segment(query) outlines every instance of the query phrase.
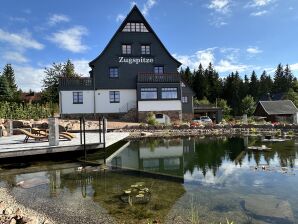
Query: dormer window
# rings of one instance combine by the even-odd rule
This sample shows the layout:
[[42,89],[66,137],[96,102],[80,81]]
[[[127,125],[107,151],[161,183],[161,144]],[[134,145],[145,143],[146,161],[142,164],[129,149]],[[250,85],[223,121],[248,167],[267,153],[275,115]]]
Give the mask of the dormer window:
[[131,45],[129,44],[123,44],[122,47],[122,54],[131,54]]
[[132,22],[131,24],[130,22],[126,24],[122,31],[125,32],[149,32],[145,25],[142,23],[136,23]]

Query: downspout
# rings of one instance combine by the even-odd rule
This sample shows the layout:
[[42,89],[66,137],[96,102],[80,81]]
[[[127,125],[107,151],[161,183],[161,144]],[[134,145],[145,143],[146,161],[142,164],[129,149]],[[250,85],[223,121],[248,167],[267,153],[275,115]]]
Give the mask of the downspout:
[[96,101],[95,86],[95,76],[93,72],[93,68],[94,68],[92,65],[92,69],[91,73],[92,71],[93,85],[93,97],[94,103],[93,101],[94,109],[93,107],[94,114],[94,118],[96,115]]

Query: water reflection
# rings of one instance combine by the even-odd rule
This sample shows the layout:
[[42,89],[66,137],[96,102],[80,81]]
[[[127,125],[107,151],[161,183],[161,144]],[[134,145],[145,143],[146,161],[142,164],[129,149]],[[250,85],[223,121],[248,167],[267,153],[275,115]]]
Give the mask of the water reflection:
[[[105,214],[92,209],[95,205],[105,208],[117,221],[130,220],[124,223],[141,223],[137,220],[152,220],[157,219],[162,222],[166,219],[180,222],[174,218],[181,217],[185,220],[190,220],[190,211],[195,210],[200,218],[200,223],[211,223],[226,222],[226,218],[237,223],[259,223],[255,220],[265,223],[284,223],[288,220],[298,219],[298,200],[290,195],[297,195],[297,177],[288,175],[290,170],[297,171],[298,155],[298,144],[292,141],[265,144],[273,150],[269,152],[254,152],[246,150],[247,146],[264,144],[257,138],[239,138],[214,137],[210,138],[149,139],[142,141],[133,141],[126,147],[122,147],[118,150],[112,150],[112,154],[107,158],[108,164],[112,166],[113,170],[105,171],[95,166],[80,170],[76,169],[81,165],[77,163],[45,164],[35,164],[23,169],[1,170],[0,175],[0,181],[15,190],[16,198],[22,199],[27,202],[38,196],[43,199],[28,203],[35,209],[51,208],[53,212],[63,215],[69,212],[69,208],[73,209],[72,217],[76,217],[82,207],[81,203],[85,201],[84,214],[97,219]],[[144,182],[153,193],[150,203],[143,205],[131,206],[120,201],[123,190],[128,188],[136,182]],[[28,188],[19,188],[15,186],[23,180]],[[269,170],[255,169],[255,167],[267,165]],[[90,155],[90,159],[98,160],[97,155]],[[283,167],[287,172],[279,172]],[[89,219],[87,223],[92,223]]]
[[265,144],[273,150],[269,152],[255,152],[247,150],[248,145],[262,145],[261,139],[244,137],[240,138],[213,137],[215,138],[196,138],[162,139],[153,139],[131,142],[129,146],[120,152],[108,158],[108,163],[115,168],[126,168],[140,170],[147,172],[159,173],[181,177],[192,175],[195,172],[201,172],[204,178],[210,171],[214,177],[220,173],[220,169],[226,169],[230,170],[234,168],[241,167],[258,166],[262,165],[294,168],[297,163],[298,153],[297,146],[293,140],[284,142],[270,143]]

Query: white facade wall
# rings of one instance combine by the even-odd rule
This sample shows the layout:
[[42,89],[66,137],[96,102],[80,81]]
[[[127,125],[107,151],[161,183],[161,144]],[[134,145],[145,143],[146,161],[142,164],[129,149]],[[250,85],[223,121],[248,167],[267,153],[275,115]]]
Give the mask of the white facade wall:
[[[90,90],[85,90],[81,91],[60,91],[60,113],[63,114],[70,114],[89,113],[94,113],[94,103],[93,105],[94,99],[94,91]],[[73,92],[83,92],[83,104],[73,104]]]
[[182,105],[180,100],[161,100],[159,101],[138,101],[138,109],[140,112],[155,111],[178,111],[182,110]]
[[[136,89],[125,89],[127,90],[121,89],[111,89],[107,90],[96,90],[96,113],[123,113],[132,108],[136,108],[137,94],[137,93]],[[120,103],[110,103],[110,99],[109,94],[110,91],[120,91]]]
[[[137,102],[137,91],[134,89],[125,89],[127,90],[119,89],[114,89],[110,90],[95,90],[95,113],[124,113],[132,108],[136,108]],[[60,110],[61,114],[65,114],[94,113],[94,90],[84,90],[80,91],[60,91]],[[180,100],[164,100],[160,101],[138,101],[138,109],[140,112],[159,111],[182,111],[182,105]],[[120,103],[110,103],[109,91],[120,91]],[[73,104],[73,92],[83,92],[83,104]]]

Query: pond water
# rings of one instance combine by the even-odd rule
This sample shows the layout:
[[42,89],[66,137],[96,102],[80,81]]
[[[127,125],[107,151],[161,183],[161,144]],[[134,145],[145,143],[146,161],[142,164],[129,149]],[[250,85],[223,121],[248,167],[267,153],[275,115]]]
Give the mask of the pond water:
[[[290,140],[283,142],[262,142],[260,138],[234,137],[230,138],[224,137],[198,138],[152,139],[120,143],[106,151],[107,163],[110,168],[106,170],[99,166],[89,166],[81,171],[81,164],[75,161],[45,162],[25,164],[21,167],[3,166],[0,172],[0,185],[8,188],[18,201],[34,209],[47,213],[60,223],[152,223],[156,222],[161,223],[227,223],[227,221],[235,223],[298,223],[298,141]],[[255,152],[246,150],[247,146],[258,146],[265,145],[272,150],[267,152]],[[103,160],[103,152],[88,155],[88,160],[94,162]]]

